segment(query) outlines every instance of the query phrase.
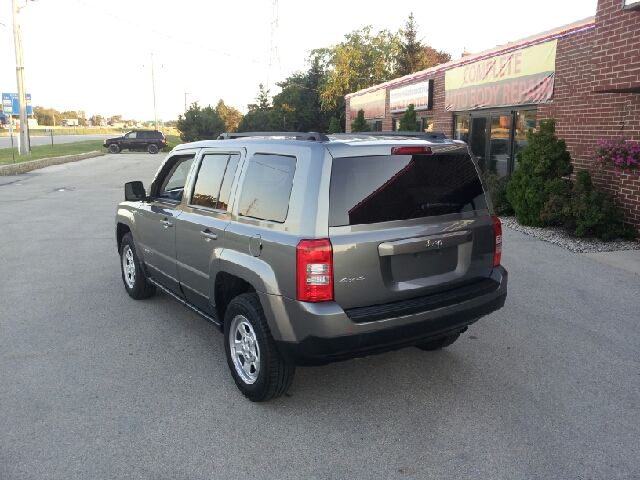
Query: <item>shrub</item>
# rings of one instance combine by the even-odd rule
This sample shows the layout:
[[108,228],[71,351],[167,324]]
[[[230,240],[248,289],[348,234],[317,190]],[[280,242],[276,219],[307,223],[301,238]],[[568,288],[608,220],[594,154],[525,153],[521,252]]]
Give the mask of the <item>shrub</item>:
[[625,141],[623,137],[612,141],[603,139],[598,142],[594,150],[588,152],[592,163],[592,171],[613,170],[617,176],[621,172],[630,174],[634,177],[638,177],[640,170],[640,144]]
[[331,117],[330,124],[328,130],[328,134],[341,133],[342,133],[342,131],[339,119],[335,117]]
[[489,172],[485,172],[483,177],[493,204],[494,211],[496,215],[505,215],[509,216],[514,214],[514,210],[507,197],[507,191],[508,177],[498,175],[497,173]]
[[400,119],[398,129],[400,131],[404,131],[408,132],[417,131],[417,118],[415,109],[413,104],[410,104]]
[[515,212],[518,222],[523,225],[544,226],[561,223],[566,213],[570,184],[561,178],[572,173],[571,157],[568,151],[564,140],[559,140],[555,134],[555,119],[540,121],[540,132],[529,131],[527,136],[529,145],[517,154],[518,167],[512,174],[507,189],[507,197]]
[[364,110],[360,109],[357,114],[357,118],[351,125],[351,130],[353,133],[364,132],[370,132],[370,128],[365,119],[364,118]]
[[623,217],[611,194],[593,184],[588,170],[582,170],[576,174],[576,182],[572,192],[571,207],[567,225],[573,230],[575,235],[581,237],[588,235],[594,235],[606,241],[618,238],[634,238],[635,230],[623,222]]

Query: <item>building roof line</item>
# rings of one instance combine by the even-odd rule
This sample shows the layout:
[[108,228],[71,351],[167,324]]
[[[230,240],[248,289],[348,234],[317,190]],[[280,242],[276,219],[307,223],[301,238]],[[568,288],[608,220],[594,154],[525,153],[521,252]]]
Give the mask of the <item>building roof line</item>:
[[471,56],[465,57],[432,67],[428,69],[395,79],[345,95],[345,98],[350,98],[374,92],[386,88],[400,86],[417,80],[429,78],[437,73],[455,68],[534,45],[547,42],[552,40],[581,32],[595,27],[595,17],[592,16],[574,23],[570,24],[513,42],[487,50]]

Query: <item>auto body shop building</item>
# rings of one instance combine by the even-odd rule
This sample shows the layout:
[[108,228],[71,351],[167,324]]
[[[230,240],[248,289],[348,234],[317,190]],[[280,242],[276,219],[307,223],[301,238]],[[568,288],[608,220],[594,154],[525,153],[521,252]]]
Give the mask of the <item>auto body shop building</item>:
[[[556,135],[566,140],[574,162],[574,172],[588,167],[587,151],[595,147],[599,140],[624,137],[627,141],[640,142],[640,0],[599,0],[595,16],[531,37],[504,45],[381,84],[346,96],[347,132],[360,109],[364,110],[367,121],[373,130],[396,130],[400,119],[409,104],[415,104],[419,130],[444,132],[448,136],[468,143],[483,169],[507,175],[517,167],[516,153],[527,145],[526,134],[529,129],[536,130],[539,120],[556,118]],[[602,183],[615,193],[628,221],[640,228],[640,179],[625,175],[604,174]]]

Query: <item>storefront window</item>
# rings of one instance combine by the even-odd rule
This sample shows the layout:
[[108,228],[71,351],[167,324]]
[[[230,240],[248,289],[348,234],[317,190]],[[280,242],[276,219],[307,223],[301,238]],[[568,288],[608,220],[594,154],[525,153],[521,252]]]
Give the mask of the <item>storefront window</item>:
[[375,132],[382,131],[382,121],[380,120],[368,120],[367,123],[370,127],[370,131]]
[[528,146],[527,134],[530,129],[537,133],[537,110],[516,111],[516,122],[514,136],[514,171],[517,167],[517,153]]
[[491,122],[489,170],[502,176],[507,176],[510,156],[510,134],[512,115],[491,115]]
[[455,115],[455,123],[454,140],[461,140],[468,143],[469,130],[469,126],[470,116],[468,115]]
[[420,125],[420,129],[418,130],[425,132],[433,132],[434,122],[433,116],[428,116],[426,117],[422,117],[419,119]]

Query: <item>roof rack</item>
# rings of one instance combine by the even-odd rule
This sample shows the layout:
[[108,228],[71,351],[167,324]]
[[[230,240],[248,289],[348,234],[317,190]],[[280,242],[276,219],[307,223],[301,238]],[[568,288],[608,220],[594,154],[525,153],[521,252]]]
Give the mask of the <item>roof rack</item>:
[[378,131],[374,132],[360,132],[337,134],[332,135],[336,137],[346,136],[344,137],[362,136],[366,137],[367,136],[398,137],[410,137],[419,138],[427,140],[445,140],[449,138],[442,132],[421,132],[399,131]]
[[305,140],[323,142],[330,141],[329,137],[325,133],[311,132],[306,133],[304,132],[246,132],[242,133],[224,133],[219,136],[217,140],[227,140],[250,137],[294,137],[298,140]]

